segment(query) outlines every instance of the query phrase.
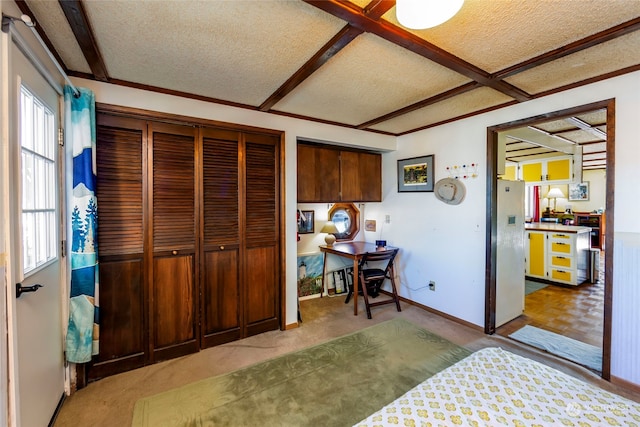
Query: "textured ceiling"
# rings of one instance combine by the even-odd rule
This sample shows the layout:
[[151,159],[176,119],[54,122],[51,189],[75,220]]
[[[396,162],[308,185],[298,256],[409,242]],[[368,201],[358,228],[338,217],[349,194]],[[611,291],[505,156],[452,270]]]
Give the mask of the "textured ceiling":
[[[402,28],[395,19],[395,0],[210,0],[206,1],[154,0],[117,1],[95,0],[15,0],[21,10],[34,18],[38,30],[69,74],[274,113],[394,135],[400,135],[640,69],[640,0],[466,0],[459,13],[447,22],[431,29],[418,31]],[[574,125],[565,131],[580,143],[593,143],[584,135],[594,135]]]

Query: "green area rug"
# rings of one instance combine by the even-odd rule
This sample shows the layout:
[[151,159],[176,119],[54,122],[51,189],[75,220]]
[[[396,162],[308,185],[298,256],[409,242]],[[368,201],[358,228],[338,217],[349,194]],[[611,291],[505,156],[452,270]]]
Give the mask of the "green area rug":
[[194,426],[350,426],[371,414],[429,377],[469,355],[471,352],[405,320],[397,318],[333,340],[226,374],[206,379],[166,392],[139,400],[135,406],[132,427]]

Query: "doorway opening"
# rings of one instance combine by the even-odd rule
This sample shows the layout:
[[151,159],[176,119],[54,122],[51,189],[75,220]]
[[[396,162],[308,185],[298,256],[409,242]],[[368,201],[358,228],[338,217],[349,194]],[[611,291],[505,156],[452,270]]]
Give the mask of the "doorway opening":
[[[576,116],[598,111],[605,111],[606,123],[600,123],[601,133],[606,154],[599,167],[587,167],[593,163],[585,152],[584,158],[580,163],[584,164],[584,173],[592,169],[603,169],[605,174],[603,187],[604,197],[603,218],[601,240],[599,279],[595,285],[581,281],[578,286],[562,286],[543,280],[541,285],[547,285],[547,293],[554,291],[565,294],[563,301],[556,295],[556,305],[566,325],[559,325],[560,320],[551,318],[550,310],[540,309],[539,316],[553,323],[556,331],[567,335],[573,326],[585,322],[584,310],[588,310],[587,304],[592,304],[590,321],[594,322],[595,331],[588,341],[584,336],[578,338],[593,344],[600,344],[602,363],[599,372],[603,378],[610,379],[611,303],[610,299],[613,273],[613,255],[611,250],[605,252],[603,242],[611,249],[613,243],[614,181],[614,155],[615,141],[614,134],[615,124],[614,120],[615,106],[614,100],[607,100],[590,104],[502,124],[488,128],[487,141],[487,201],[490,205],[487,214],[486,263],[485,333],[491,334],[496,333],[507,336],[522,323],[532,322],[526,306],[524,314],[501,326],[496,324],[496,302],[497,296],[496,279],[500,261],[497,256],[498,250],[497,204],[498,161],[504,158],[500,150],[500,139],[505,131],[537,128],[562,120],[570,120]],[[563,208],[572,203],[568,194],[566,200],[545,200],[537,209],[543,209],[550,201],[557,211],[561,202]],[[542,200],[554,185],[549,185],[539,190],[538,200]],[[573,207],[569,206],[558,217],[572,212]],[[567,216],[566,224],[577,225],[575,215],[570,222]],[[538,296],[540,300],[544,295],[544,288]],[[548,136],[554,138],[553,132],[548,132]],[[573,123],[580,129],[580,122]],[[570,190],[565,182],[565,191]],[[579,176],[578,182],[585,180]],[[577,309],[571,314],[572,307]],[[531,297],[532,303],[532,307],[535,299]],[[579,173],[583,172],[581,167]]]

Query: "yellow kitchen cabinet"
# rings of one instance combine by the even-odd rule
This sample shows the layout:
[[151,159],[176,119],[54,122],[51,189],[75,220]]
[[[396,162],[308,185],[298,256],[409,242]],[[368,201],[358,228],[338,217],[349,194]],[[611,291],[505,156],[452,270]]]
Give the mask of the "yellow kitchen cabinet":
[[515,181],[519,178],[517,178],[518,169],[516,164],[507,164],[505,167],[505,171],[504,175],[501,176],[501,178],[506,180]]
[[573,180],[573,159],[570,155],[561,157],[522,162],[520,164],[521,176],[519,177],[528,184],[541,182],[548,183],[567,183]]
[[568,226],[557,224],[536,223],[527,225],[526,254],[527,258],[525,275],[530,278],[536,278],[559,283],[576,286],[588,280],[588,267],[590,251],[590,244],[589,237],[590,229],[586,227]]
[[536,231],[527,231],[526,234],[525,247],[526,260],[525,267],[525,275],[530,277],[546,279],[546,232]]

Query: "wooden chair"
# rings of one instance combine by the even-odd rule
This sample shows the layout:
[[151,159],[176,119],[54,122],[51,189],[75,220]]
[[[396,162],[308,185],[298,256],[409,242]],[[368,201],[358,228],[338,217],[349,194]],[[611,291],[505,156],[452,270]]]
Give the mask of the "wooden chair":
[[[398,313],[401,309],[399,299],[395,283],[394,264],[393,263],[398,251],[397,247],[396,249],[373,252],[365,254],[362,259],[359,266],[359,287],[362,291],[368,319],[371,319],[371,307],[395,303]],[[391,284],[391,292],[381,289],[382,285],[387,278]],[[371,302],[369,298],[377,298],[379,294],[383,294],[389,297],[379,301]],[[367,268],[369,263],[377,262],[383,264],[378,268]],[[346,301],[347,303],[352,293],[351,288]]]

